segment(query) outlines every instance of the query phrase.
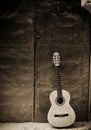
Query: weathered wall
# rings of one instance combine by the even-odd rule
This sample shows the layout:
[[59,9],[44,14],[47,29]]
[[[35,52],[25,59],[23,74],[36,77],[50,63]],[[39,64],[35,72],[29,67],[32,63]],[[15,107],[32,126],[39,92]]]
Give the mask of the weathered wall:
[[37,7],[36,14],[36,30],[37,34],[36,49],[36,71],[37,75],[36,82],[36,92],[35,97],[36,95],[35,106],[35,120],[40,122],[41,121],[46,122],[46,116],[49,109],[50,105],[48,97],[51,91],[56,89],[55,86],[55,78],[54,80],[55,75],[52,60],[52,55],[54,51],[59,51],[61,55],[62,59],[61,78],[62,84],[61,84],[63,89],[65,89],[69,91],[71,95],[71,104],[73,107],[77,115],[77,120],[83,120],[83,121],[87,119],[88,101],[88,74],[89,68],[88,70],[89,64],[89,32],[89,16],[80,6],[80,1],[61,1],[61,11],[59,14],[57,11],[55,0],[47,1],[49,0],[41,1],[37,0],[36,9]]
[[18,121],[16,122],[31,121],[33,120],[33,89],[34,69],[34,36],[33,17],[33,9],[32,2],[30,2],[26,1],[21,4],[17,11],[10,13],[6,13],[5,12],[6,16],[2,15],[3,19],[1,20],[0,21],[0,81],[0,121],[7,122]]
[[[20,122],[27,121],[33,121],[34,117],[36,122],[46,122],[47,120],[46,116],[50,106],[50,103],[48,97],[51,91],[55,89],[55,76],[54,69],[52,61],[52,55],[54,51],[59,51],[61,55],[62,59],[61,77],[62,79],[62,88],[68,90],[71,95],[71,103],[77,115],[77,120],[87,120],[88,100],[88,84],[89,62],[89,51],[90,39],[89,14],[85,10],[80,7],[80,1],[62,0],[61,3],[61,12],[59,13],[57,12],[57,8],[55,0],[36,0],[35,4],[29,0],[27,0],[22,2],[16,12],[10,14],[6,13],[6,14],[2,16],[3,20],[0,20],[0,80],[1,78],[0,85],[0,121],[6,122],[7,121],[11,122],[14,121]],[[34,5],[35,6],[35,15],[34,13]],[[34,15],[36,16],[34,20]]]

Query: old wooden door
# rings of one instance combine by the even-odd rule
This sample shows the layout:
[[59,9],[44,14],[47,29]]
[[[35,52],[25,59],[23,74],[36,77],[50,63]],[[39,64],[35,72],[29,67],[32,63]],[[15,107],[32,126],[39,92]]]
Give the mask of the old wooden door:
[[56,89],[55,86],[55,73],[52,60],[52,56],[54,51],[59,51],[61,55],[61,62],[62,66],[61,71],[61,82],[62,88],[70,92],[71,96],[71,104],[75,111],[77,116],[77,120],[81,120],[82,121],[87,120],[88,116],[88,99],[89,89],[88,85],[89,81],[89,61],[90,39],[90,23],[89,14],[86,10],[81,8],[80,2],[79,0],[75,1],[71,0],[62,0],[61,3],[54,0],[37,0],[33,1],[27,0],[22,2],[21,3],[17,10],[9,14],[7,13],[0,17],[0,80],[1,78],[0,85],[0,121],[3,122],[15,122],[15,121],[19,122],[30,121],[43,122],[47,122],[47,113],[50,107],[49,96],[50,92]]

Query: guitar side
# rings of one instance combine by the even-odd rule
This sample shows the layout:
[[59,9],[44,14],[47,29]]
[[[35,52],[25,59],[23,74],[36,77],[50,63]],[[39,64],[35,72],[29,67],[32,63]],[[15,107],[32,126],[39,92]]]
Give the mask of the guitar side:
[[50,97],[51,107],[49,111],[47,116],[48,120],[48,121],[52,126],[57,127],[67,127],[73,124],[76,118],[75,112],[74,111],[69,102],[70,102],[70,95],[68,91],[64,90],[62,90],[63,98],[63,102],[62,104],[58,104],[56,98],[57,100],[57,92],[56,90],[52,92],[51,93],[50,95],[49,99]]

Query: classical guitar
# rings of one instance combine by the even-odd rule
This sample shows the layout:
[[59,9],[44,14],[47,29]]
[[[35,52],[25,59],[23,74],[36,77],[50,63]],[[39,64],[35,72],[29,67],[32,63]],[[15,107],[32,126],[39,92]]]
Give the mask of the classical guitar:
[[50,124],[55,127],[67,127],[73,124],[76,118],[75,112],[74,111],[69,102],[70,102],[70,95],[68,91],[64,90],[62,90],[61,85],[60,67],[60,56],[58,52],[54,52],[53,57],[53,62],[55,67],[56,75],[56,86],[57,90],[55,90],[52,92],[51,93],[49,97],[51,103],[51,107],[48,112],[47,118],[49,123]]

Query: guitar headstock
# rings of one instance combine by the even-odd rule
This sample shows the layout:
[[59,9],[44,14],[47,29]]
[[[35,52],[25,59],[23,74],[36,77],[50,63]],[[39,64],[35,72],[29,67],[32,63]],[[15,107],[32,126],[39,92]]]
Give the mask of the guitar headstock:
[[60,56],[58,52],[54,52],[53,55],[53,62],[55,66],[60,66]]

